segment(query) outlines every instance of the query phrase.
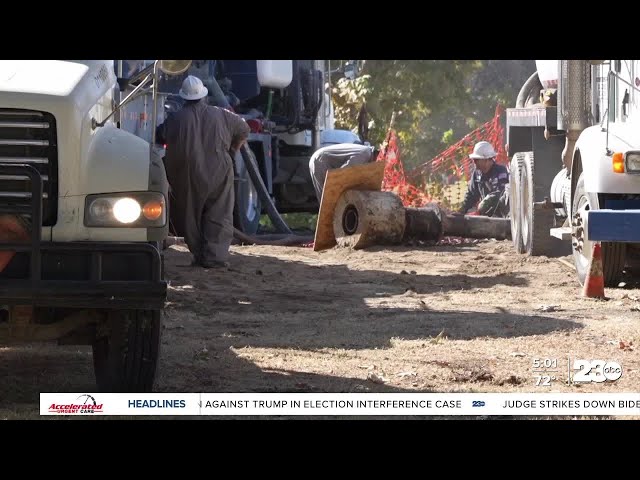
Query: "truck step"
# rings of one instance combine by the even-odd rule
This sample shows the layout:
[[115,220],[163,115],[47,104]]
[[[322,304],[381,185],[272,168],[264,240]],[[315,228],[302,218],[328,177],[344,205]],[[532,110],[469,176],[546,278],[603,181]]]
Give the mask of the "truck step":
[[571,238],[571,227],[560,227],[558,228],[551,228],[550,231],[550,235],[559,239],[564,240],[570,240]]

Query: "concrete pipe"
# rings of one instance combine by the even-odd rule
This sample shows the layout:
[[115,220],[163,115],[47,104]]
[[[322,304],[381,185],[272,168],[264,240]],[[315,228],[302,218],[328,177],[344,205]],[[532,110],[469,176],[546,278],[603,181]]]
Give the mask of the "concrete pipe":
[[399,197],[391,192],[368,191],[348,190],[342,194],[336,205],[334,212],[333,227],[336,240],[338,246],[359,249],[374,245],[390,245],[399,244],[403,238],[406,222],[405,210]]

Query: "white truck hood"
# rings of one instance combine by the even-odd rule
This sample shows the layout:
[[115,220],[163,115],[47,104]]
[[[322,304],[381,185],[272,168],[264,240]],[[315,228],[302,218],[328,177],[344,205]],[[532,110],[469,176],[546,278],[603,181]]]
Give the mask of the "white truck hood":
[[52,96],[69,96],[78,85],[90,69],[89,65],[78,62],[53,60],[8,60],[0,62],[0,92],[38,94]]
[[640,130],[640,121],[634,119],[635,121],[611,123],[609,126],[611,135],[614,135],[621,142],[623,142],[625,148],[617,144],[615,148],[626,150],[640,150],[640,143],[638,133]]

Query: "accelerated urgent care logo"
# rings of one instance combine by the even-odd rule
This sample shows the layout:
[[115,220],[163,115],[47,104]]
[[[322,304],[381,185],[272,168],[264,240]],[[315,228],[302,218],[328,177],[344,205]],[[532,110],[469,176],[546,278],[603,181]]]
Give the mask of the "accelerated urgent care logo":
[[87,394],[83,394],[76,398],[73,403],[63,404],[52,403],[48,409],[49,413],[66,414],[66,415],[73,414],[88,414],[103,413],[103,403],[98,404],[93,396]]

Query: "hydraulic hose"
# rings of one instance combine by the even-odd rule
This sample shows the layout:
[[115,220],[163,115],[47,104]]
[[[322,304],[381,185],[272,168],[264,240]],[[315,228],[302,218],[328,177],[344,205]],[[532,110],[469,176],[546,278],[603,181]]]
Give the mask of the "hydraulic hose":
[[[291,235],[285,234],[269,234],[253,236],[248,235],[233,227],[233,236],[236,244],[247,245],[260,245],[283,246],[302,246],[314,241],[314,236]],[[184,237],[168,236],[164,242],[164,248],[174,245],[186,245]]]
[[301,246],[307,243],[313,242],[314,238],[313,236],[290,235],[284,234],[271,234],[252,236],[247,235],[236,229],[234,229],[234,237],[240,244],[247,245],[261,245],[284,246]]
[[267,213],[273,224],[278,232],[289,234],[292,234],[292,232],[277,210],[268,192],[258,168],[258,166],[253,156],[249,154],[248,149],[249,148],[246,144],[241,147],[241,154],[247,168],[250,178],[257,190],[261,200],[266,206]]
[[[254,185],[271,221],[278,232],[292,234],[292,232],[277,210],[270,196],[259,171],[258,165],[248,151],[248,147],[245,143],[240,150],[243,159],[247,168],[250,178]],[[231,109],[230,105],[215,78],[213,78],[210,84],[210,92],[216,104],[228,109]]]

